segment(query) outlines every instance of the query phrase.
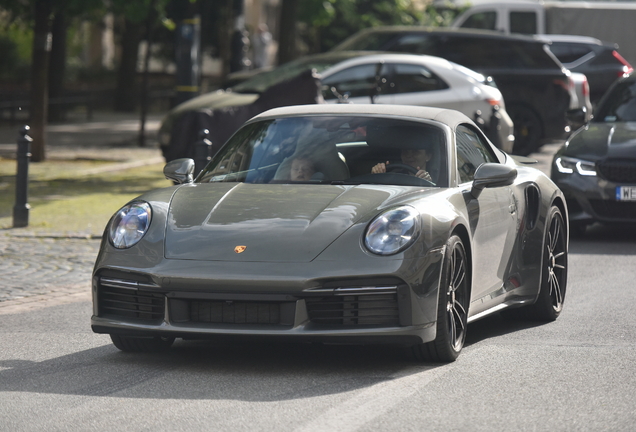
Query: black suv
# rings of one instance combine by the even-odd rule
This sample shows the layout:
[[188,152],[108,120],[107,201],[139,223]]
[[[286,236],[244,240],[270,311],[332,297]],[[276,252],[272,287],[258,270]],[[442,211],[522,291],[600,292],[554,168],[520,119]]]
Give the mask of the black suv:
[[633,67],[619,54],[617,45],[612,43],[605,43],[595,38],[584,36],[560,35],[540,35],[541,39],[551,42],[550,49],[567,69],[585,74],[588,80],[590,91],[590,99],[595,106],[611,85],[619,79],[633,72]]
[[493,77],[505,100],[506,108],[515,125],[515,145],[512,153],[526,155],[537,150],[544,141],[562,139],[571,131],[566,115],[574,89],[569,78],[569,73],[549,49],[546,42],[523,36],[507,36],[491,31],[417,27],[390,27],[374,28],[361,31],[335,47],[333,51],[365,50],[403,52],[439,56],[489,76]]

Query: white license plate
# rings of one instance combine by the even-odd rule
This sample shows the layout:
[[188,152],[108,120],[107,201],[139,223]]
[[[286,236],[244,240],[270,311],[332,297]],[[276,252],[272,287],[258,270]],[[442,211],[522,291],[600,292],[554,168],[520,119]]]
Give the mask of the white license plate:
[[616,188],[616,199],[619,201],[636,201],[636,186],[620,186]]

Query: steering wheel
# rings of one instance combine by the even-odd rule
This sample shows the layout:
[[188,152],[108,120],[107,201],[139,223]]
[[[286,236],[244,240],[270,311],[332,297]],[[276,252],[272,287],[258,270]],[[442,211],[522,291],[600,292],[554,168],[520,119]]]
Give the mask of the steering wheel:
[[412,174],[413,175],[417,174],[418,170],[418,169],[409,165],[402,163],[391,163],[386,165],[386,170],[387,172],[400,170],[405,170]]

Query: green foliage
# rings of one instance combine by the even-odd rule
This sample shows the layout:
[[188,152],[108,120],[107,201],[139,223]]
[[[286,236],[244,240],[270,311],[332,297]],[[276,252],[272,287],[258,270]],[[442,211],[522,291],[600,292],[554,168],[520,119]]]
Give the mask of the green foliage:
[[384,25],[418,25],[427,20],[428,11],[421,8],[414,1],[408,0],[299,0],[299,21],[305,29],[303,36],[309,52],[319,52],[328,50],[356,32],[366,28]]
[[8,14],[2,14],[0,11],[0,60],[0,78],[9,80],[13,82],[19,82],[28,79],[28,68],[30,63],[33,37],[33,32],[29,25],[18,19],[14,19]]

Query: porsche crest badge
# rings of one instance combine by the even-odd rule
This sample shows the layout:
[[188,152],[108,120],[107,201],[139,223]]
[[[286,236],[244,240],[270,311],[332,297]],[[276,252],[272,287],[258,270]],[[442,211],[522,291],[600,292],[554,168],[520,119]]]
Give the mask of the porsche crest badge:
[[234,252],[238,254],[239,254],[245,251],[246,250],[246,246],[241,245],[234,247]]

